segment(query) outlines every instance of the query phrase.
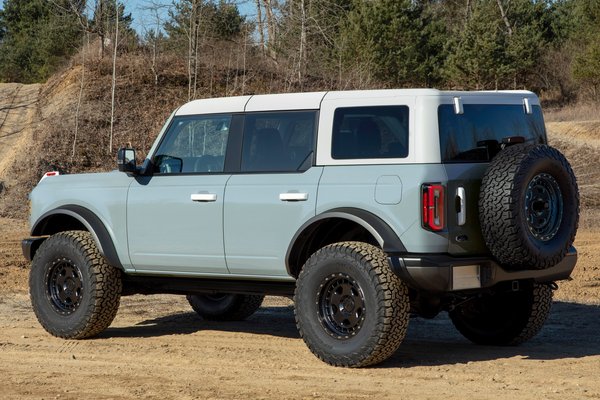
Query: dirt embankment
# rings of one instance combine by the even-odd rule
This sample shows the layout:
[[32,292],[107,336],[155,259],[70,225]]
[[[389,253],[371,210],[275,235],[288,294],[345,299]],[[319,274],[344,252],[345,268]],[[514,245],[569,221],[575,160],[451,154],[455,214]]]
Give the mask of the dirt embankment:
[[[22,160],[28,144],[31,140],[36,121],[36,113],[41,85],[37,84],[27,85],[12,83],[10,84],[0,84],[0,183],[4,181],[4,185],[9,185],[15,183],[16,177],[8,175],[10,167],[16,162]],[[0,188],[0,193],[2,190],[3,184]]]

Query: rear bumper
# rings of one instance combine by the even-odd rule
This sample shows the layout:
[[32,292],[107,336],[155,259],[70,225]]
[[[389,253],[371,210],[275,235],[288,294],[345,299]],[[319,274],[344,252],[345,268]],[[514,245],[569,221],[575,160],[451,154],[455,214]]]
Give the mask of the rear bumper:
[[568,279],[577,263],[577,250],[572,246],[567,255],[558,265],[542,270],[522,270],[518,271],[506,270],[490,258],[482,257],[471,257],[459,258],[446,255],[389,255],[389,261],[394,273],[400,277],[409,287],[419,290],[431,292],[444,292],[491,287],[501,282],[524,280],[531,280],[542,283]]

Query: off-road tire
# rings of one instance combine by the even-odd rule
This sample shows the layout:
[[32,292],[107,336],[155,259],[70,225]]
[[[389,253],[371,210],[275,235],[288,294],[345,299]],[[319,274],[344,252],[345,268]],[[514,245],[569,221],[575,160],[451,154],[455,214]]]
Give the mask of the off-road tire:
[[457,329],[464,337],[477,344],[486,345],[517,345],[527,341],[536,335],[542,327],[551,309],[553,290],[548,284],[531,284],[519,291],[511,291],[509,287],[494,294],[485,294],[479,298],[471,300],[457,307],[449,313],[450,318]]
[[212,295],[191,295],[185,296],[192,308],[198,315],[207,320],[220,321],[239,321],[244,320],[254,314],[261,306],[264,299],[263,295],[223,294]]
[[483,236],[487,247],[500,264],[509,269],[544,269],[558,264],[565,256],[573,243],[578,226],[579,208],[579,197],[576,179],[572,169],[565,157],[556,149],[547,145],[518,144],[505,148],[493,159],[483,177],[481,186],[479,202],[479,213]]
[[306,262],[298,277],[294,297],[296,323],[300,334],[308,347],[319,359],[334,366],[361,367],[379,363],[390,357],[399,347],[406,334],[409,318],[409,299],[407,287],[391,270],[386,256],[382,250],[372,245],[360,242],[340,242],[323,247],[312,255]]
[[120,270],[107,264],[105,259],[100,253],[90,233],[83,231],[68,231],[55,234],[44,241],[36,253],[32,263],[29,280],[31,302],[37,319],[46,331],[55,336],[68,339],[82,339],[94,336],[106,329],[112,322],[118,310],[122,286]]

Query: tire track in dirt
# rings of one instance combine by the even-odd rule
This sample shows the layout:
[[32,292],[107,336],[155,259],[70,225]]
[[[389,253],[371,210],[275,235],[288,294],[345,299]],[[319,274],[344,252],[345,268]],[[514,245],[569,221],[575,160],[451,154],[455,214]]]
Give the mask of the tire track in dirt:
[[12,177],[8,176],[8,172],[11,165],[17,160],[19,155],[25,150],[27,143],[31,140],[33,128],[36,122],[36,110],[39,99],[39,94],[41,85],[37,84],[26,85],[10,83],[8,84],[0,84],[0,112],[3,116],[0,113],[0,182],[5,182],[12,183]]
[[597,305],[557,302],[546,325],[538,337],[519,347],[475,346],[461,337],[444,314],[431,320],[411,319],[408,335],[398,352],[378,367],[365,369],[333,368],[319,361],[310,353],[297,333],[290,300],[268,297],[264,306],[245,322],[205,322],[192,312],[184,297],[163,295],[125,297],[120,311],[113,325],[93,340],[67,341],[50,336],[38,325],[30,308],[14,313],[13,304],[27,305],[26,294],[11,294],[12,301],[0,303],[0,368],[2,396],[12,399],[60,398],[129,399],[145,398],[154,399],[176,398],[181,399],[396,399],[405,398],[436,399],[546,399],[555,400],[600,398],[600,340],[598,336],[600,309]]
[[[10,113],[13,108],[18,94],[22,87],[22,85],[17,85],[13,93],[9,95],[10,102],[7,104],[0,105],[0,110],[4,115],[0,123],[0,132],[2,132],[3,128]],[[4,134],[6,135],[0,136],[0,138],[7,136],[9,134]],[[1,86],[0,88],[0,92],[2,92]]]

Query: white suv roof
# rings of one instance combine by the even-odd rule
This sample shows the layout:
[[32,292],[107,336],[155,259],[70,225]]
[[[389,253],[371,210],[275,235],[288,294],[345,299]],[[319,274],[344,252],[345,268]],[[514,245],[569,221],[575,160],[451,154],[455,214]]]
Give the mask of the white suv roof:
[[251,111],[298,110],[319,109],[321,104],[324,100],[340,100],[377,98],[381,99],[397,97],[423,97],[427,96],[442,97],[475,97],[481,99],[481,97],[506,98],[516,97],[520,99],[527,97],[537,103],[537,98],[534,93],[527,91],[442,91],[435,89],[386,89],[382,90],[363,90],[295,93],[275,94],[255,95],[215,98],[195,100],[184,105],[177,110],[175,115],[187,115],[217,113],[225,113]]

